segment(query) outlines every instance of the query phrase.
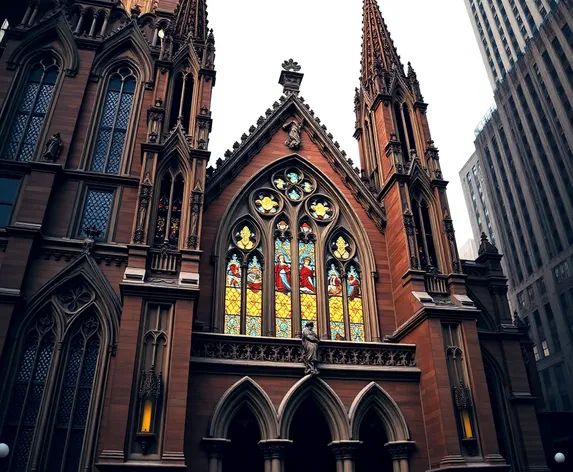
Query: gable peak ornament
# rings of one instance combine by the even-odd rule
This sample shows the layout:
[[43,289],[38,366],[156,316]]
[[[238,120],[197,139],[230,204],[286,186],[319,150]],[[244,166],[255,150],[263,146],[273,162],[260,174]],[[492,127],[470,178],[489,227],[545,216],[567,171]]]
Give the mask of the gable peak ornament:
[[302,67],[296,62],[292,58],[283,62],[281,74],[279,80],[279,84],[283,85],[283,92],[286,96],[293,94],[298,95],[300,88],[301,83],[304,76],[300,71]]

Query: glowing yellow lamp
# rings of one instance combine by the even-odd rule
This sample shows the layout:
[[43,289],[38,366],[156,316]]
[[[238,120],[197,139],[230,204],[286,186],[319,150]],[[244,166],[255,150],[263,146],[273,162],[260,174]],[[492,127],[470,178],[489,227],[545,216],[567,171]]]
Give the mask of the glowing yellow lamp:
[[151,400],[147,399],[144,404],[143,408],[143,412],[141,424],[141,432],[147,433],[150,432],[151,427],[152,413],[153,404]]

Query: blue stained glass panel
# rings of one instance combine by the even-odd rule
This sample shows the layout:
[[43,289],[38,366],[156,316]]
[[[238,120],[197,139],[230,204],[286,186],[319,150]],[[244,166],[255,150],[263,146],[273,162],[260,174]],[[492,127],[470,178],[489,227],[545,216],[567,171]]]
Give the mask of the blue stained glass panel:
[[106,190],[94,190],[92,189],[88,191],[81,224],[79,230],[79,236],[84,237],[86,236],[85,229],[89,227],[96,227],[101,233],[95,238],[98,240],[106,239],[111,209],[113,198],[113,192]]

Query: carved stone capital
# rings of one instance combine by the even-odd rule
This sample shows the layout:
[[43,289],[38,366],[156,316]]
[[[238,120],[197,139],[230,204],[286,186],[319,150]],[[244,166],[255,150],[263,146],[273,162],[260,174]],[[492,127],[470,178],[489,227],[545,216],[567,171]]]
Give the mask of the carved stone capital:
[[215,458],[222,459],[224,455],[225,450],[231,441],[227,439],[223,438],[202,438],[202,444],[207,452],[209,458]]
[[354,459],[356,452],[358,448],[362,443],[361,441],[353,440],[349,440],[347,441],[335,441],[330,443],[329,446],[331,448],[334,455],[337,460]]
[[280,439],[276,439],[274,440],[263,440],[258,443],[261,448],[263,455],[264,459],[284,459],[289,448],[292,443],[292,440]]
[[415,442],[411,441],[398,441],[394,442],[390,442],[385,444],[385,446],[393,460],[409,459],[411,455],[415,448]]

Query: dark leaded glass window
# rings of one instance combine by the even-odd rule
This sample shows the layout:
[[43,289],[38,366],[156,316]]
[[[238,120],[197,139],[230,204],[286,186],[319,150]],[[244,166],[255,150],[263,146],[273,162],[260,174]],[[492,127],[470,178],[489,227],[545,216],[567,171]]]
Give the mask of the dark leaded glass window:
[[0,227],[6,226],[10,223],[10,219],[20,184],[20,178],[0,178]]
[[160,193],[157,205],[157,217],[154,242],[156,247],[166,244],[175,249],[179,248],[178,247],[181,219],[182,204],[184,188],[184,181],[182,175],[179,173],[175,175],[176,170],[173,172],[166,172],[161,181]]
[[108,88],[105,98],[104,107],[91,168],[93,172],[119,173],[124,146],[132,108],[136,83],[135,78],[131,70],[127,68],[122,68],[110,77]]
[[95,236],[96,240],[106,240],[109,225],[110,215],[113,199],[113,191],[109,190],[95,189],[89,189],[86,198],[81,222],[77,232],[80,237],[86,237],[89,232],[91,236]]
[[30,450],[36,428],[36,424],[51,364],[55,341],[54,329],[54,320],[51,313],[47,312],[40,316],[34,327],[30,330],[25,338],[10,402],[3,434],[5,442],[10,445],[12,450],[9,456],[8,471],[15,472],[26,470],[30,454]]
[[3,158],[20,161],[30,161],[33,157],[46,115],[48,111],[59,70],[54,58],[45,58],[32,67],[18,110],[14,118],[6,146],[3,153]]
[[95,372],[99,355],[100,342],[98,334],[99,322],[95,315],[91,313],[76,329],[69,342],[66,362],[61,389],[58,396],[58,405],[57,409],[48,470],[58,472],[77,471],[81,455],[85,429],[90,403]]

